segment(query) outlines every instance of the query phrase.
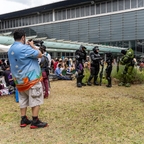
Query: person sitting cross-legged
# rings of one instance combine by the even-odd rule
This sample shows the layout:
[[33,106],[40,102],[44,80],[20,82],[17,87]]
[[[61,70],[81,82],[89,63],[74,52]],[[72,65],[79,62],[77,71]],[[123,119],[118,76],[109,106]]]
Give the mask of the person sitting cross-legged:
[[73,77],[64,76],[62,73],[62,64],[58,64],[58,66],[55,71],[55,75],[57,76],[58,80],[73,80]]

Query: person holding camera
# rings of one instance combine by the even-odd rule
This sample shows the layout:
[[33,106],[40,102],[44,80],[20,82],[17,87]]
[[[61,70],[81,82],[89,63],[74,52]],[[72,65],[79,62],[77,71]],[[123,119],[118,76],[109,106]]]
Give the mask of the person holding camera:
[[[13,34],[14,39],[15,41],[10,48],[8,52],[8,56],[13,79],[19,92],[19,98],[20,110],[21,116],[20,127],[25,127],[30,124],[31,124],[30,128],[33,129],[38,128],[42,128],[47,126],[49,125],[45,122],[40,121],[38,117],[40,106],[43,102],[43,95],[42,78],[43,80],[42,75],[40,67],[38,63],[38,58],[42,58],[42,54],[35,46],[33,41],[28,41],[26,45],[26,35],[23,29],[16,29]],[[31,106],[32,114],[32,121],[27,118],[26,114],[28,105],[30,108]]]

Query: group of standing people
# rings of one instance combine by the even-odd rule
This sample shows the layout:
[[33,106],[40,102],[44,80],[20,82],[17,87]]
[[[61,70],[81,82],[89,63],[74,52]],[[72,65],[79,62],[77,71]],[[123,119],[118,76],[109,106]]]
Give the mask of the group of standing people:
[[[91,61],[90,66],[91,64],[90,69],[90,75],[88,79],[87,85],[89,86],[93,85],[92,84],[91,81],[94,77],[93,84],[96,85],[100,85],[97,80],[100,69],[100,67],[101,65],[103,70],[104,64],[104,59],[100,56],[99,51],[99,47],[97,46],[95,46],[92,51],[89,56],[90,56]],[[84,61],[85,61],[87,56],[86,51],[86,47],[85,47],[81,45],[78,51],[77,49],[75,53],[76,57],[76,65],[77,77],[76,75],[77,81],[77,87],[87,86],[83,83],[82,80],[84,77]],[[107,58],[106,62],[107,64],[106,73],[106,77],[108,81],[107,87],[111,87],[112,86],[111,81],[111,74],[112,68],[113,58],[111,53],[107,53]]]
[[[89,55],[91,61],[90,64],[90,75],[88,79],[87,85],[89,86],[93,85],[92,84],[91,82],[93,78],[94,79],[93,82],[94,85],[101,85],[102,79],[102,75],[104,67],[104,60],[99,53],[99,47],[97,46],[95,46],[92,50]],[[117,85],[122,86],[130,87],[131,80],[132,74],[133,69],[136,62],[134,59],[134,51],[130,48],[126,50],[121,50],[122,57],[119,61],[118,63],[122,64],[120,65],[125,65],[124,72],[123,70],[121,82]],[[76,59],[76,65],[77,77],[76,75],[77,81],[77,87],[87,86],[83,83],[82,80],[84,77],[84,61],[86,61],[87,54],[86,53],[86,47],[85,47],[81,45],[79,49],[75,51]],[[111,52],[107,52],[106,55],[106,65],[107,65],[105,70],[107,82],[107,87],[112,87],[112,80],[111,75],[113,64],[114,59],[112,54]],[[97,81],[99,72],[101,73],[100,74],[100,82]],[[100,66],[102,67],[100,72]]]

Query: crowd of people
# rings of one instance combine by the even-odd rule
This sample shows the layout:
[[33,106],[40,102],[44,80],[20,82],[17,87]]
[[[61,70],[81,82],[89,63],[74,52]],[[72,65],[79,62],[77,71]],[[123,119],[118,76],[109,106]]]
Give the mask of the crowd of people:
[[0,96],[5,95],[7,95],[15,93],[15,84],[13,79],[12,76],[10,69],[9,61],[5,59],[1,59],[0,62]]
[[[14,30],[13,36],[15,41],[8,51],[8,59],[7,61],[3,59],[0,62],[0,71],[2,76],[4,76],[5,82],[7,87],[12,87],[18,90],[19,94],[20,115],[21,115],[20,127],[25,127],[30,124],[30,128],[33,129],[38,128],[42,128],[48,126],[48,122],[43,122],[39,119],[39,115],[40,105],[44,103],[44,98],[48,98],[50,93],[50,84],[49,77],[50,73],[54,73],[58,80],[72,80],[76,79],[76,85],[79,89],[84,86],[91,86],[93,85],[100,86],[102,82],[102,74],[104,70],[104,63],[106,63],[106,70],[105,68],[107,83],[108,88],[112,87],[112,81],[111,74],[113,66],[114,60],[112,53],[108,52],[106,54],[106,59],[100,55],[98,46],[95,46],[92,50],[88,56],[86,47],[82,45],[75,52],[75,59],[69,58],[65,58],[63,59],[59,58],[51,59],[50,54],[46,50],[46,46],[41,43],[37,46],[33,40],[26,41],[26,36],[24,30],[20,29]],[[123,81],[120,82],[119,86],[125,85],[126,87],[130,86],[130,77],[132,73],[133,68],[135,64],[134,57],[134,53],[132,49],[125,50],[127,51],[121,50],[123,55],[119,63],[126,66],[123,73]],[[84,72],[86,66],[89,70],[90,74],[87,83],[83,83],[83,78],[85,77]],[[27,116],[27,106],[31,107],[32,115],[32,121]],[[100,73],[100,81],[97,80]],[[101,71],[99,70],[101,66]]]

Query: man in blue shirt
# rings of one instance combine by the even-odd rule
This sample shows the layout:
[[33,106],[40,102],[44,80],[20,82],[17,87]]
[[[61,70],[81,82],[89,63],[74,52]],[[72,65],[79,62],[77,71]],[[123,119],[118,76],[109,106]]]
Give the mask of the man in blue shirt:
[[[43,102],[43,88],[41,82],[43,78],[42,77],[42,73],[40,67],[38,63],[38,58],[42,58],[42,53],[36,48],[33,42],[34,41],[28,41],[27,45],[26,43],[26,38],[25,33],[22,29],[18,29],[14,31],[13,36],[15,41],[10,48],[8,52],[8,56],[13,79],[19,92],[19,102],[20,106],[21,118],[20,127],[24,127],[28,125],[29,124],[31,124],[30,128],[34,129],[35,128],[46,127],[48,124],[44,122],[41,122],[38,117],[40,106]],[[33,120],[31,121],[27,118],[26,114],[28,105],[32,110],[32,116]]]

